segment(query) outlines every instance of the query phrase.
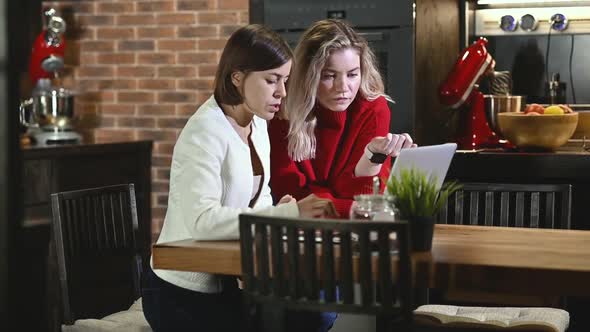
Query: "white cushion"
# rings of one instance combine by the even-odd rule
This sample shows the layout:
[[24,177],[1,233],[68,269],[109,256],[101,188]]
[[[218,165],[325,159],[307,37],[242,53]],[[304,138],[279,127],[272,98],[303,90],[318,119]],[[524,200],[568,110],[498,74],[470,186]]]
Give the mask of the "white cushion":
[[442,305],[422,305],[413,312],[417,322],[433,325],[483,327],[509,330],[516,330],[526,326],[530,327],[534,326],[549,331],[564,332],[569,325],[569,313],[565,310],[550,308],[528,308],[506,307],[473,307]]
[[82,319],[75,321],[74,325],[62,325],[62,332],[108,332],[112,331],[119,332],[150,332],[152,331],[147,321],[144,316],[142,309],[141,298],[132,304],[132,306],[127,310],[115,313],[107,316],[101,319]]

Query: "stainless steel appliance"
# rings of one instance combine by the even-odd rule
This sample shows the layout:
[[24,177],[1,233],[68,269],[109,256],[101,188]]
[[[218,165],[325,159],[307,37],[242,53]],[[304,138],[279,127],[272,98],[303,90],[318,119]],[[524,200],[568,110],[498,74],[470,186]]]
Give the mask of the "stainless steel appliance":
[[[47,81],[41,79],[37,89],[34,90],[32,98],[21,102],[19,110],[21,124],[29,128],[29,132],[35,139],[37,144],[41,145],[65,143],[75,143],[80,141],[80,135],[73,131],[72,123],[74,116],[74,92],[61,88],[55,89],[51,87]],[[45,84],[47,88],[40,88]]]
[[584,54],[590,46],[590,1],[550,2],[530,2],[481,0],[470,1],[465,12],[466,31],[468,40],[475,40],[480,37],[488,38],[488,49],[496,61],[495,70],[511,71],[513,83],[512,93],[516,95],[525,95],[529,103],[551,104],[556,103],[581,104],[590,104],[590,66]]
[[383,76],[387,94],[391,96],[395,103],[389,105],[392,112],[391,128],[392,132],[407,132],[413,135],[414,129],[414,29],[414,5],[413,1],[372,0],[367,2],[354,0],[250,0],[250,23],[262,23],[281,33],[294,49],[302,32],[312,23],[322,19],[331,18],[344,19],[352,24],[358,32],[366,38],[378,59],[380,70]]

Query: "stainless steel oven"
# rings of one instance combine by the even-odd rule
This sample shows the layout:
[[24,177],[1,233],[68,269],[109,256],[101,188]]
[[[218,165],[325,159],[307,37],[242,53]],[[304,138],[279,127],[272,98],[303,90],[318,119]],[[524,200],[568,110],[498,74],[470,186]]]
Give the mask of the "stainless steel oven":
[[488,49],[496,62],[496,71],[511,71],[513,82],[512,94],[527,95],[527,103],[551,103],[590,104],[590,63],[585,53],[590,47],[590,6],[588,2],[572,1],[557,5],[549,6],[541,2],[522,5],[501,5],[502,1],[480,1],[473,7],[471,25],[468,31],[470,40],[483,36],[489,40]]
[[414,53],[413,12],[412,1],[373,0],[368,2],[351,0],[250,0],[250,23],[262,23],[279,32],[288,42],[292,48],[296,47],[299,38],[305,29],[314,22],[327,18],[337,18],[344,19],[352,24],[358,32],[366,38],[378,60],[380,71],[384,79],[387,94],[391,96],[395,103],[389,105],[392,112],[391,121],[391,131],[413,133],[414,113],[413,69]]

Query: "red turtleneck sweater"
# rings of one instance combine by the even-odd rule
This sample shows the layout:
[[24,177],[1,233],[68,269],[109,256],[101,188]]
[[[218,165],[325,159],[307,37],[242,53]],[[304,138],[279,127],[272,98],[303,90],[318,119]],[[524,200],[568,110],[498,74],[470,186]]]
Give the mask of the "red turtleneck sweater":
[[[355,177],[354,170],[356,165],[360,158],[365,158],[364,149],[371,139],[377,136],[384,136],[389,132],[390,118],[390,111],[384,98],[380,97],[372,102],[361,97],[357,97],[346,111],[336,112],[321,108],[318,109],[316,131],[317,147],[315,159],[294,162],[289,158],[287,150],[287,137],[289,126],[288,121],[275,118],[270,122],[269,131],[271,146],[271,175],[270,182],[273,195],[276,201],[288,193],[297,199],[301,199],[312,193],[318,196],[331,199],[342,218],[348,218],[354,194],[372,194],[372,177]],[[390,171],[389,158],[381,169],[379,176],[382,180],[387,180]]]

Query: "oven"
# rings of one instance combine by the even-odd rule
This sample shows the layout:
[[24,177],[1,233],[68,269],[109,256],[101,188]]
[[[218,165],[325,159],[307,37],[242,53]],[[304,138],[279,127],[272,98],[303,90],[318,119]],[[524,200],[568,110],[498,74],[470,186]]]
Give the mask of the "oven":
[[488,50],[496,61],[495,71],[510,71],[512,78],[512,93],[516,95],[527,95],[527,103],[553,104],[558,103],[574,104],[574,107],[590,104],[590,64],[584,54],[590,46],[590,5],[571,1],[558,6],[548,6],[540,2],[517,5],[501,5],[509,1],[477,1],[471,13],[472,20],[465,20],[472,23],[468,30],[470,42],[482,36],[489,40]]
[[345,19],[367,40],[378,61],[378,66],[383,77],[386,93],[396,102],[389,104],[391,112],[391,131],[397,133],[404,132],[413,133],[414,116],[413,111],[414,107],[413,72],[414,50],[413,13],[412,2],[408,1],[374,0],[366,2],[350,0],[250,0],[250,22],[265,24],[281,34],[294,50],[303,31],[313,23],[321,19],[332,18]]

